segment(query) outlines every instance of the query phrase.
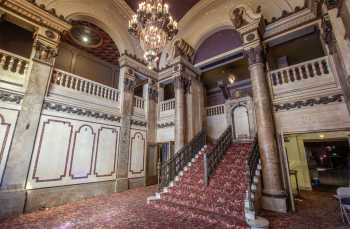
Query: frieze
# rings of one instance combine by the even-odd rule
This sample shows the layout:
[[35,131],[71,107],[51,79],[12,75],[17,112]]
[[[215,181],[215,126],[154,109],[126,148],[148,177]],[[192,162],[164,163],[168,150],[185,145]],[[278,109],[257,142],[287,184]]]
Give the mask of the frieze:
[[46,101],[44,104],[43,109],[48,110],[52,110],[54,111],[67,113],[71,114],[75,114],[81,116],[92,117],[94,118],[120,122],[121,118],[122,117],[110,114],[103,113],[77,107],[70,106],[68,105],[64,105]]
[[0,101],[4,102],[8,102],[13,103],[20,104],[23,99],[23,95],[14,94],[9,92],[4,91],[0,91]]
[[132,119],[130,122],[131,124],[132,125],[144,127],[147,127],[147,122],[139,120]]
[[166,128],[175,126],[175,124],[172,120],[171,122],[160,123],[156,126],[161,129],[163,128]]
[[310,99],[293,102],[289,103],[279,104],[274,105],[274,108],[275,112],[281,111],[285,110],[298,109],[305,107],[311,107],[317,105],[326,105],[332,103],[339,102],[343,102],[343,96],[342,94],[338,94],[336,95],[328,96],[317,98]]

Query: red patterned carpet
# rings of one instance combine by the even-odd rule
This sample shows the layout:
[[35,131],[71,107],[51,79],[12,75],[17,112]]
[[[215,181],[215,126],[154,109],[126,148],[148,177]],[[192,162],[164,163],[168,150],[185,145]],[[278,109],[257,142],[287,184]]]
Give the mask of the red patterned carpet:
[[337,228],[341,229],[350,228],[350,226],[346,227],[342,226],[342,222],[339,214],[339,210],[337,202],[334,197],[334,193],[326,192],[301,192],[300,197],[301,201],[296,201],[297,208],[297,212],[293,214],[281,214],[264,211],[262,214],[262,216],[269,219],[271,225],[271,229],[337,229]]

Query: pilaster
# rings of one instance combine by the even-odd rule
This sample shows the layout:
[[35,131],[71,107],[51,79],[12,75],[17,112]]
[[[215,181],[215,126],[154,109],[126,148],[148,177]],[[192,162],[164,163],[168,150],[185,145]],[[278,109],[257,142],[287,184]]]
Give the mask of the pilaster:
[[119,88],[121,93],[120,103],[121,107],[122,116],[121,121],[121,128],[118,158],[117,163],[116,191],[121,192],[129,189],[128,174],[129,159],[130,137],[131,122],[132,118],[133,106],[133,102],[135,82],[135,73],[131,68],[127,66],[123,66],[120,70]]

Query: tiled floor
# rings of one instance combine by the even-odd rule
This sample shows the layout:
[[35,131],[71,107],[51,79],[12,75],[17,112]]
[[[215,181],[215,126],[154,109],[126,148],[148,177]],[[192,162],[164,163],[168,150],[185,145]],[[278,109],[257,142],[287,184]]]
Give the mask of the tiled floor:
[[[185,219],[177,218],[162,212],[146,207],[145,199],[156,191],[156,186],[144,188],[137,189],[122,193],[116,193],[110,196],[99,197],[73,203],[47,210],[24,215],[0,222],[0,229],[11,228],[36,228],[34,229],[47,228],[63,229],[74,228],[82,228],[86,229],[93,228],[212,228],[202,222]],[[301,195],[305,201],[298,202],[299,211],[295,214],[282,215],[273,213],[265,212],[264,215],[270,219],[272,224],[272,229],[335,229],[340,224],[340,220],[338,216],[337,205],[331,193],[326,193],[314,192],[310,193],[304,192]]]

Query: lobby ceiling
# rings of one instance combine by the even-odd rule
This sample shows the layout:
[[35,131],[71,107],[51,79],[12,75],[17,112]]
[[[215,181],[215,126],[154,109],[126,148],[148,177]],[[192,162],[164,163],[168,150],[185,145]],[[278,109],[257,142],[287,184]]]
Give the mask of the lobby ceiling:
[[71,31],[64,36],[64,41],[95,56],[96,57],[114,65],[117,65],[120,54],[118,49],[116,45],[109,35],[103,30],[97,26],[91,23],[84,21],[80,21],[76,20],[71,22],[73,26]]
[[[170,8],[170,12],[173,17],[178,21],[197,3],[201,0],[164,0],[164,2],[168,4]],[[125,0],[130,7],[135,11],[137,10],[138,4],[142,1],[140,0]]]

